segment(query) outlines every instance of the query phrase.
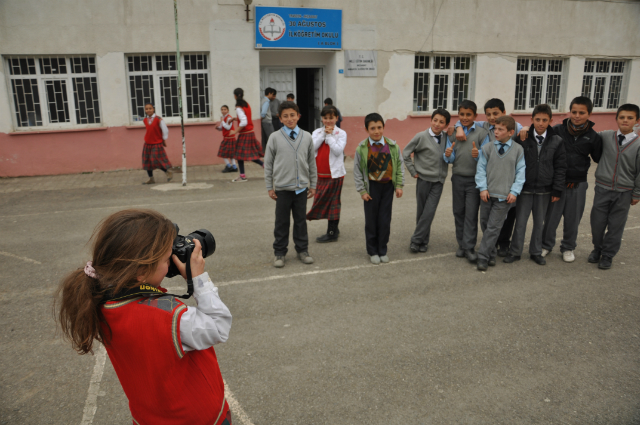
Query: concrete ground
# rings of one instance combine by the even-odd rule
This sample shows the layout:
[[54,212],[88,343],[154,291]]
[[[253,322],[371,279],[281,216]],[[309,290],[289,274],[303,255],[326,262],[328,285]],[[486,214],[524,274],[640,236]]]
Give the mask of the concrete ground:
[[[610,271],[601,271],[585,260],[591,250],[589,217],[593,187],[592,181],[574,264],[565,264],[555,249],[544,268],[527,259],[510,265],[500,263],[483,274],[463,259],[456,258],[450,187],[447,183],[432,230],[431,242],[427,254],[413,254],[407,249],[415,221],[415,182],[411,178],[401,199],[395,199],[388,265],[371,266],[364,248],[362,201],[355,191],[351,171],[345,179],[339,243],[309,245],[316,264],[304,266],[290,254],[284,269],[272,268],[274,202],[267,197],[259,166],[248,164],[248,183],[232,184],[219,166],[189,168],[190,181],[214,186],[199,190],[160,191],[138,184],[146,179],[143,171],[134,171],[0,180],[0,424],[131,424],[127,400],[102,347],[94,355],[78,356],[57,332],[52,315],[52,294],[62,276],[90,260],[86,243],[99,220],[118,210],[131,207],[155,208],[179,224],[184,233],[199,228],[211,229],[218,243],[217,252],[207,260],[207,269],[234,317],[229,342],[216,347],[236,424],[640,424],[640,319],[639,302],[640,206],[632,208],[622,248]],[[324,233],[326,221],[309,223],[310,240]],[[181,277],[164,282],[174,292],[186,288]],[[159,186],[165,178],[156,173]]]

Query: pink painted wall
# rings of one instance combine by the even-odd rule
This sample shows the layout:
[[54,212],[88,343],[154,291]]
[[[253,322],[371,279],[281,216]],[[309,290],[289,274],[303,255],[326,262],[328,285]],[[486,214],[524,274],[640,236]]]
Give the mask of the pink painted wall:
[[[126,169],[140,169],[145,127],[110,127],[92,131],[57,131],[37,133],[17,134],[0,133],[0,177],[70,174],[84,172]],[[187,143],[187,160],[189,165],[199,165],[222,164],[223,160],[217,157],[218,148],[222,139],[221,133],[211,124],[201,125],[189,125],[184,129]],[[403,148],[416,133],[425,129],[430,125],[430,117],[410,117],[402,121],[396,119],[388,120],[386,124],[385,135],[397,141]],[[364,127],[364,117],[346,117],[341,126],[348,134],[348,143],[345,154],[353,157],[357,144],[368,136]],[[175,167],[181,165],[181,136],[180,127],[171,125],[167,151],[170,160]],[[595,113],[590,117],[596,124],[596,131],[617,128],[615,121],[615,113]],[[530,114],[513,114],[514,118],[525,126],[530,123]],[[559,114],[554,117],[554,123],[560,122],[569,114]],[[255,120],[256,135],[260,140],[260,127],[259,120]],[[452,124],[457,120],[457,116],[452,116]],[[479,115],[478,119],[485,119],[484,115]]]

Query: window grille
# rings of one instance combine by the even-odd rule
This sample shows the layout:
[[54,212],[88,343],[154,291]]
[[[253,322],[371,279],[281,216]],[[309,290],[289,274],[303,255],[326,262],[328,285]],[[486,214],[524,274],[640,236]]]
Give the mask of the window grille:
[[625,78],[626,61],[622,60],[610,61],[612,60],[605,60],[587,59],[585,62],[582,89],[582,95],[591,98],[595,108],[603,110],[612,109],[616,109],[620,106],[622,98],[627,95],[623,91],[623,85]]
[[472,97],[472,77],[474,65],[473,57],[467,56],[451,56],[418,54],[415,56],[414,71],[413,110],[418,112],[434,110],[440,107],[456,111],[459,103]]
[[16,126],[21,129],[27,129],[33,127],[65,128],[81,124],[101,124],[101,118],[97,80],[96,59],[92,56],[45,56],[41,57],[7,57],[6,62],[10,81],[13,113]]
[[552,109],[557,110],[561,107],[564,85],[563,77],[564,59],[536,58],[518,58],[516,80],[514,110],[532,110],[537,105],[545,103],[550,105]]

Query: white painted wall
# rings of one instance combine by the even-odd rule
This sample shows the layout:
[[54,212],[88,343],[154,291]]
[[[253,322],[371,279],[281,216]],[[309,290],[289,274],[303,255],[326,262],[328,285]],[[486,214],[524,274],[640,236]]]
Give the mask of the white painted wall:
[[111,52],[97,58],[98,81],[100,100],[100,104],[102,112],[102,122],[104,126],[117,126],[128,125],[130,122],[130,106],[127,86],[128,82],[126,74],[124,53],[120,52]]
[[628,103],[633,103],[640,106],[640,59],[636,59],[631,62],[631,67],[629,75],[629,84],[627,96],[626,101]]
[[5,68],[3,63],[0,67],[0,132],[4,133],[8,133],[13,130],[12,115],[10,103],[13,101],[10,95],[9,90],[8,84],[9,84],[4,72]]
[[510,113],[514,110],[516,69],[517,61],[516,57],[512,55],[508,55],[490,54],[491,55],[477,55],[476,61],[475,93],[474,100],[477,105],[479,112],[483,111],[484,104],[491,98],[498,98],[504,101],[506,113]]

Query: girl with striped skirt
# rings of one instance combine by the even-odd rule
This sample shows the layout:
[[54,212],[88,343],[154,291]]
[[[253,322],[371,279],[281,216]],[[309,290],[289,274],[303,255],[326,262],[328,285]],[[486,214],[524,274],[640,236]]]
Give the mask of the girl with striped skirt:
[[234,118],[229,113],[229,109],[227,105],[223,105],[221,108],[222,115],[220,123],[217,129],[222,131],[223,139],[220,145],[217,156],[224,159],[226,166],[222,173],[237,172],[238,170],[234,159],[235,151],[235,135],[230,135],[233,127]]
[[240,134],[236,143],[234,158],[237,160],[240,172],[240,176],[231,182],[247,182],[244,166],[244,161],[251,161],[264,167],[263,163],[259,158],[263,156],[261,145],[257,140],[254,133],[250,106],[243,98],[244,94],[243,89],[238,88],[234,90],[234,96],[236,100],[236,107],[237,119],[239,123],[237,130],[231,130],[230,135]]
[[314,131],[312,135],[315,151],[318,176],[318,181],[313,206],[307,214],[307,220],[328,219],[328,233],[317,238],[316,242],[323,243],[337,241],[339,234],[338,226],[341,207],[341,193],[344,176],[346,172],[344,164],[344,151],[347,141],[347,135],[345,131],[336,126],[339,114],[333,105],[323,107],[321,114],[324,126]]
[[146,128],[146,133],[144,138],[145,142],[142,155],[142,161],[143,169],[147,171],[149,180],[142,184],[154,184],[153,169],[160,169],[166,173],[167,177],[167,181],[171,181],[173,174],[171,170],[172,166],[168,159],[165,149],[168,136],[168,128],[162,119],[155,114],[155,107],[150,103],[146,103],[145,108],[146,117],[143,122]]

